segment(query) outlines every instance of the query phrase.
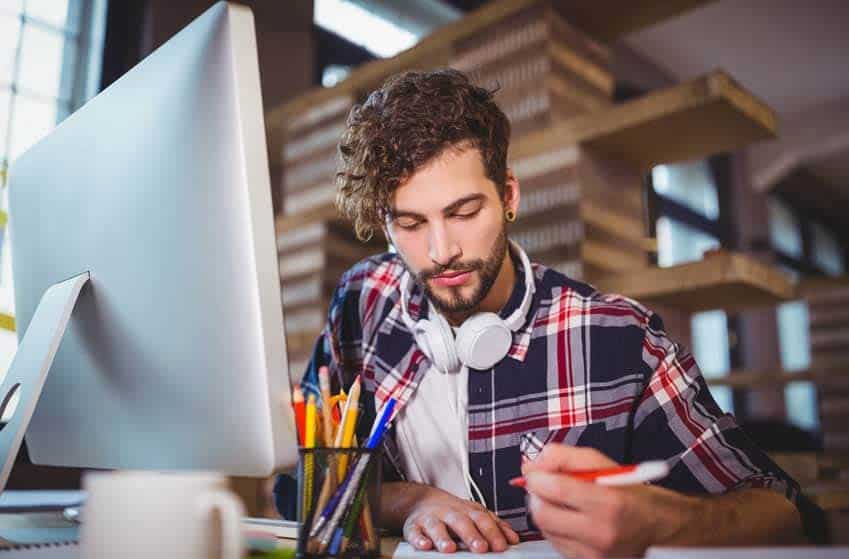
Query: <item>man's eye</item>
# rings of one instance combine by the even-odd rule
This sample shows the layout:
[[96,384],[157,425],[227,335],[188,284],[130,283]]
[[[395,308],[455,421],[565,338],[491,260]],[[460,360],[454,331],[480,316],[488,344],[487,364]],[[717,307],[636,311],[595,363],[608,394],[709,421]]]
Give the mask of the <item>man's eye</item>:
[[479,212],[481,210],[477,209],[469,212],[458,213],[454,214],[454,217],[456,217],[460,219],[469,219],[476,216]]
[[408,219],[400,219],[396,220],[396,224],[402,229],[410,231],[417,229],[422,223],[420,220]]

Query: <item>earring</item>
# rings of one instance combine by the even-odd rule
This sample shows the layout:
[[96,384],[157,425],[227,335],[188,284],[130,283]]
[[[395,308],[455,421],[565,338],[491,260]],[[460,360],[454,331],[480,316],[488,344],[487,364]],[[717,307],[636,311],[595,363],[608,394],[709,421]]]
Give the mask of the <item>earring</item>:
[[504,214],[505,218],[506,221],[511,223],[515,221],[517,216],[515,211],[511,209],[507,209]]

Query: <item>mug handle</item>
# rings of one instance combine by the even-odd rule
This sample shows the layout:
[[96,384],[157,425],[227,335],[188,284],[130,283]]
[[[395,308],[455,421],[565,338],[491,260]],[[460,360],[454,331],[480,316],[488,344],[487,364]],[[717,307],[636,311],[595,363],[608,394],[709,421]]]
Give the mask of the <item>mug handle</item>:
[[244,506],[237,496],[227,489],[211,490],[203,496],[202,505],[205,512],[218,511],[221,521],[221,559],[238,559],[242,557],[243,548],[242,521],[244,514]]

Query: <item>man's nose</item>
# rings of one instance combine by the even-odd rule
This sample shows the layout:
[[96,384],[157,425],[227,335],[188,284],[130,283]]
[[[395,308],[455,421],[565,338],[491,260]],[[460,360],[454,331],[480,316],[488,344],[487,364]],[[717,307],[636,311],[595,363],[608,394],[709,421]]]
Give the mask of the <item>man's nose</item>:
[[442,266],[447,266],[461,255],[461,250],[459,245],[442,224],[435,224],[430,228],[429,243],[429,255],[433,263]]

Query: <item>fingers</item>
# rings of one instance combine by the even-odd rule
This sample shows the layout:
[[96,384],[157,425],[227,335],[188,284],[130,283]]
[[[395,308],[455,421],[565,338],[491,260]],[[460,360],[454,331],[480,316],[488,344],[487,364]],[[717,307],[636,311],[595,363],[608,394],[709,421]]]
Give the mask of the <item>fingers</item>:
[[510,545],[514,545],[519,543],[520,539],[518,534],[507,521],[499,518],[492,513],[507,540]]
[[[484,537],[488,548],[494,551],[499,552],[506,550],[508,543],[505,532],[503,531],[502,527],[491,512],[487,511],[470,511],[467,516],[474,522],[477,529]],[[480,551],[478,550],[470,547],[474,551]]]
[[489,537],[496,532],[501,542],[501,550],[506,549],[506,543],[498,528],[485,511],[472,511],[468,512],[452,510],[446,513],[442,518],[445,523],[466,545],[472,552],[481,553],[488,551],[490,541]]
[[483,553],[491,550],[498,552],[504,551],[511,545],[519,542],[519,536],[506,521],[501,520],[492,512],[485,510],[462,510],[452,509],[423,515],[404,524],[404,539],[419,550],[429,550],[434,547],[441,552],[453,552],[457,550],[457,545],[450,534],[455,534],[472,552]]
[[557,443],[550,443],[545,445],[535,460],[524,462],[522,466],[522,471],[525,475],[534,471],[544,471],[553,472],[573,470],[582,470],[613,467],[619,465],[596,449],[588,447],[579,447]]
[[433,546],[432,540],[425,536],[420,527],[414,523],[408,523],[410,524],[405,524],[403,532],[405,540],[419,550],[430,550]]
[[534,523],[547,538],[557,538],[588,546],[594,549],[605,549],[611,544],[615,534],[606,523],[600,522],[595,518],[581,512],[568,509],[539,497],[535,495],[530,495],[528,501],[529,510]]
[[615,498],[611,489],[595,484],[578,480],[567,475],[538,471],[532,471],[526,475],[526,490],[531,495],[535,495],[555,504],[580,511],[593,511],[605,506]]
[[421,521],[420,526],[423,530],[425,535],[432,541],[440,552],[450,553],[456,551],[456,545],[449,533],[445,523],[439,518],[432,515],[428,515]]

